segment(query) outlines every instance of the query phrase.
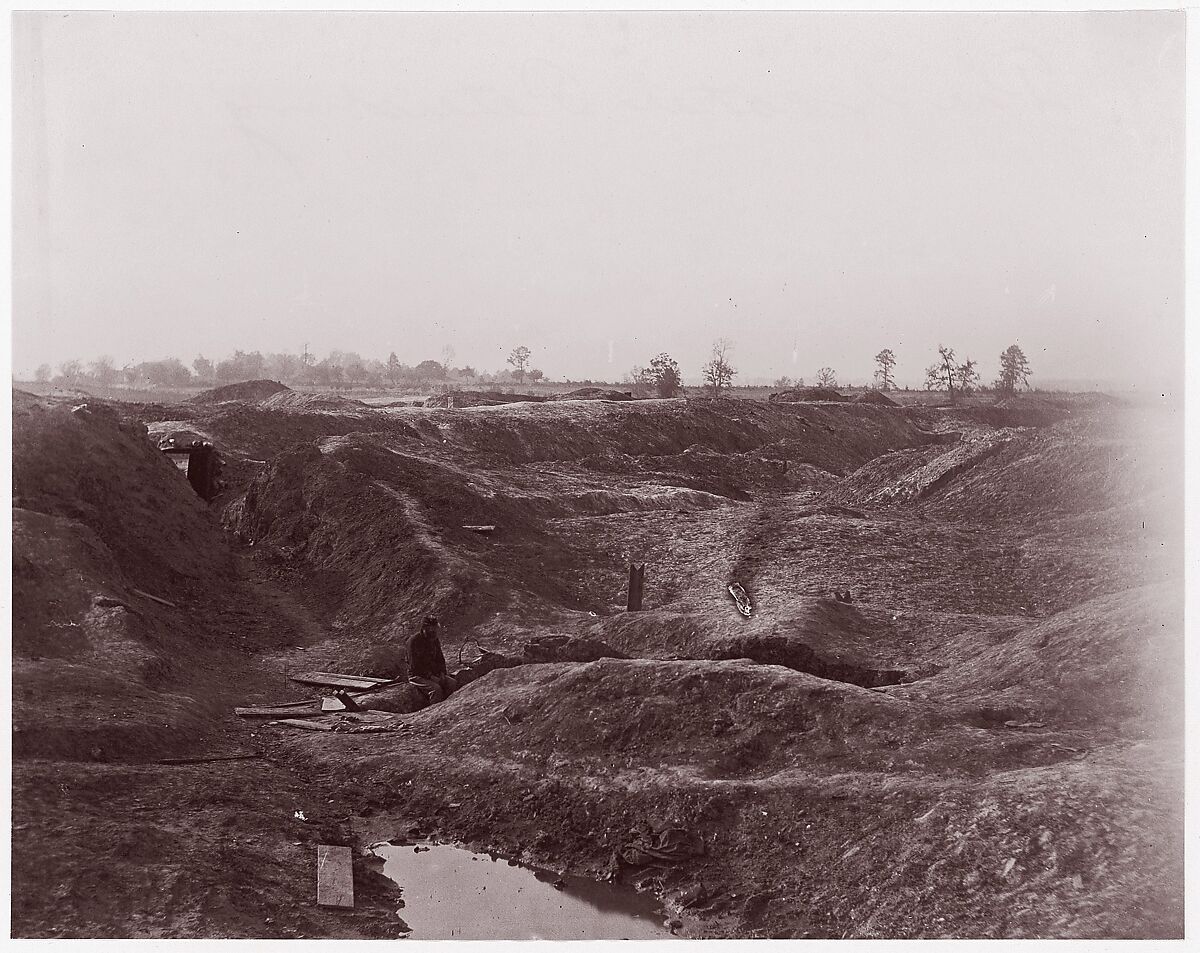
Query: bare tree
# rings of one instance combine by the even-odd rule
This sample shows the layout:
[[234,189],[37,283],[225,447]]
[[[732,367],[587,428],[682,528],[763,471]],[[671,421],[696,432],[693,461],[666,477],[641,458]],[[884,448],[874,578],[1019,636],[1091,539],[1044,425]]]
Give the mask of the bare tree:
[[999,390],[1007,394],[1012,394],[1020,383],[1028,387],[1028,379],[1031,373],[1028,361],[1022,349],[1018,345],[1012,344],[1000,356],[1000,374],[995,386]]
[[731,387],[733,378],[737,372],[729,362],[729,356],[733,346],[732,342],[725,338],[718,338],[713,344],[710,359],[704,366],[702,370],[703,378],[706,384],[711,390],[713,397],[719,397],[722,390]]
[[39,383],[45,383],[50,380],[52,372],[51,366],[47,363],[43,363],[36,368],[35,375],[35,381]]
[[963,363],[957,366],[954,371],[955,382],[961,393],[966,394],[971,393],[978,383],[980,375],[976,369],[976,361],[968,359]]
[[961,364],[957,362],[954,350],[943,345],[938,346],[938,361],[926,369],[926,390],[945,389],[952,400],[956,393],[970,393],[979,382],[976,360],[967,359]]
[[953,397],[956,381],[955,373],[956,367],[954,349],[938,344],[938,361],[926,369],[926,390],[933,390],[944,389]]
[[524,383],[526,372],[526,368],[531,356],[531,352],[529,348],[525,346],[519,346],[510,353],[506,362],[514,366],[514,375],[517,379],[519,383]]
[[888,347],[878,352],[874,359],[877,366],[874,376],[877,386],[880,390],[887,391],[893,389],[895,384],[892,372],[896,362],[893,351]]
[[837,388],[836,370],[826,366],[819,369],[817,373],[817,386],[825,388]]
[[773,384],[774,387],[783,389],[795,386],[795,384],[789,376],[783,375],[776,379]]

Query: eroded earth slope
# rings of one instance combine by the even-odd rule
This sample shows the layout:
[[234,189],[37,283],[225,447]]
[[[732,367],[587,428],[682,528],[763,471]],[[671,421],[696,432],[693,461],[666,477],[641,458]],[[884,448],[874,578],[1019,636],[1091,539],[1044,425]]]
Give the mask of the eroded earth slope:
[[[1182,601],[1178,425],[1171,413],[1087,400],[918,409],[863,402],[635,401],[573,400],[447,408],[382,407],[295,393],[274,385],[179,405],[72,404],[14,394],[14,772],[13,927],[14,936],[396,936],[395,891],[364,858],[356,861],[357,909],[337,914],[314,906],[312,847],[416,828],[577,873],[613,877],[661,895],[684,935],[699,937],[1170,937],[1182,935]],[[450,664],[490,650],[521,662],[474,680],[442,704],[406,717],[410,730],[373,735],[292,731],[234,718],[232,707],[307,697],[285,674],[303,669],[368,673],[395,662],[404,637],[427,613],[440,616]],[[147,437],[182,428],[216,440],[227,460],[225,492],[206,506]],[[640,831],[681,827],[700,837],[705,853],[660,866],[629,866],[620,854]],[[624,612],[628,563],[646,563],[644,611]],[[756,608],[743,619],[725,587],[742,584]],[[179,765],[161,760],[216,754],[254,759]]]

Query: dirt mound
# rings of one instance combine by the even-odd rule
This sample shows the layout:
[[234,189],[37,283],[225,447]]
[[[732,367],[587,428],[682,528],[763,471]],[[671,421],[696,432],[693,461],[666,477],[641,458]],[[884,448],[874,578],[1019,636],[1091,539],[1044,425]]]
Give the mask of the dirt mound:
[[976,458],[971,467],[928,493],[927,511],[940,517],[973,520],[1021,519],[1079,515],[1147,502],[1163,472],[1149,461],[1136,442],[1111,434],[1096,434],[1072,421],[1046,430],[1016,434],[995,444],[990,452]]
[[233,558],[219,523],[170,461],[152,445],[143,426],[124,422],[105,405],[31,401],[18,395],[14,401],[14,457],[13,644],[14,750],[18,756],[135,762],[212,736],[211,709],[221,694],[208,684],[200,694],[185,687],[202,676],[215,654],[251,645],[264,630],[283,628],[268,618],[248,619],[241,612],[246,596],[238,586]]
[[870,390],[858,395],[852,402],[870,404],[881,406],[898,407],[899,405],[880,391]]
[[605,658],[626,658],[623,653],[598,640],[565,635],[546,635],[529,640],[524,644],[522,655],[524,661],[534,663],[557,662],[590,662]]
[[635,657],[711,659],[750,659],[763,664],[781,666],[825,678],[866,687],[899,682],[929,672],[909,655],[887,613],[874,608],[836,602],[832,597],[790,594],[782,599],[772,578],[764,575],[754,593],[764,596],[751,620],[739,616],[723,586],[712,585],[716,606],[698,606],[690,596],[676,601],[671,607],[614,615],[591,624],[589,632]]
[[338,395],[322,395],[297,392],[285,389],[267,397],[261,402],[263,409],[292,412],[317,412],[321,411],[350,412],[371,409],[364,402]]
[[888,450],[924,444],[938,439],[915,426],[905,415],[869,405],[799,406],[752,401],[691,398],[671,401],[569,401],[477,408],[466,414],[430,414],[423,419],[451,444],[496,455],[509,463],[580,459],[615,454],[664,457],[702,450],[725,454],[758,453],[779,462],[809,464],[832,473],[843,473]]
[[[587,664],[553,663],[497,669],[472,683],[446,703],[421,714],[422,726],[436,734],[444,756],[456,752],[490,760],[498,754],[498,736],[507,738],[503,750],[534,760],[545,755],[604,765],[616,755],[638,764],[689,765],[705,777],[762,776],[800,763],[813,773],[835,773],[874,762],[877,745],[912,745],[915,758],[940,759],[939,745],[927,744],[938,729],[965,736],[973,730],[942,719],[931,706],[828,681],[779,667],[742,661],[670,661],[604,658]],[[770,743],[786,735],[793,741],[788,745]],[[1000,745],[992,753],[1003,758]]]
[[946,451],[939,447],[900,450],[874,459],[842,481],[827,497],[832,502],[866,505],[873,504],[911,503],[931,496],[989,458],[1001,452],[1018,436],[1016,432],[1004,430],[971,435]]
[[92,530],[112,552],[121,571],[144,588],[169,593],[205,587],[214,574],[229,574],[232,559],[218,523],[173,463],[153,446],[143,426],[121,423],[114,411],[95,401],[72,409],[69,402],[47,407],[14,399],[13,434],[13,503],[24,508],[80,522]]
[[797,402],[830,401],[844,402],[851,400],[833,388],[819,387],[804,387],[770,394],[767,400],[771,402]]
[[[337,610],[334,625],[353,630],[356,662],[375,640],[402,637],[424,615],[434,614],[452,628],[466,626],[512,601],[522,600],[532,619],[542,601],[575,602],[561,577],[573,561],[563,554],[557,575],[547,575],[543,568],[562,550],[543,530],[539,505],[562,508],[562,503],[525,500],[495,491],[482,474],[381,444],[377,437],[354,435],[284,452],[250,486],[243,500],[228,509],[228,524],[242,538],[305,574]],[[462,527],[499,524],[503,535],[493,541]]]
[[834,479],[830,473],[811,464],[790,461],[803,453],[782,442],[744,453],[721,453],[697,444],[678,454],[655,455],[618,452],[590,455],[579,460],[579,465],[591,472],[618,475],[643,474],[660,480],[680,483],[690,488],[738,500],[750,499],[750,490],[757,488],[804,490],[823,487]]
[[[333,410],[312,410],[301,408],[281,412],[259,404],[228,402],[212,406],[210,412],[186,421],[186,425],[207,435],[226,457],[231,454],[264,463],[280,452],[327,437],[369,431],[391,440],[421,442],[424,436],[408,421],[416,419],[393,411],[373,411],[365,407],[344,407]],[[164,421],[151,423],[151,429],[158,432],[182,425],[178,422]],[[433,440],[433,434],[426,434],[423,439]]]
[[[617,558],[594,556],[595,534],[577,521],[615,515],[708,510],[725,506],[729,499],[688,485],[666,455],[644,471],[599,474],[574,462],[586,448],[600,456],[672,448],[683,462],[703,455],[693,447],[774,446],[783,434],[795,434],[789,455],[808,454],[829,468],[876,453],[880,448],[928,439],[901,416],[872,407],[809,408],[807,414],[751,402],[681,402],[575,402],[379,415],[379,424],[396,422],[408,431],[394,438],[382,431],[331,437],[280,453],[250,484],[244,498],[227,509],[228,524],[241,538],[300,574],[334,611],[331,626],[354,634],[328,649],[345,653],[320,664],[365,662],[374,640],[399,637],[425,614],[437,614],[456,632],[487,625],[510,644],[522,635],[503,627],[516,623],[533,628],[563,612],[601,611],[619,588]],[[462,528],[466,525],[497,525],[496,533],[484,537]]]
[[[1131,767],[1101,787],[1046,738],[1019,731],[987,731],[946,720],[933,705],[890,697],[896,688],[871,691],[749,662],[604,660],[582,665],[529,665],[494,671],[413,719],[419,738],[386,738],[352,752],[323,738],[305,747],[307,757],[394,790],[404,787],[408,812],[424,820],[452,816],[456,831],[571,858],[578,868],[625,878],[635,874],[609,859],[635,828],[683,827],[704,842],[704,855],[660,874],[673,895],[734,877],[738,896],[725,907],[747,929],[793,930],[821,935],[916,936],[938,931],[938,919],[965,918],[956,934],[991,935],[993,919],[1011,903],[1011,885],[1000,874],[1010,856],[1023,865],[1022,884],[1036,875],[1044,893],[1036,915],[996,934],[1046,935],[1054,918],[1079,909],[1069,880],[1079,864],[1119,864],[1123,875],[1103,880],[1108,897],[1145,878],[1160,835],[1146,836],[1146,813],[1136,819],[1123,814],[1147,793]],[[891,899],[879,900],[879,863],[885,863]],[[1113,920],[1091,912],[1084,933]],[[1049,862],[1050,841],[1062,859]],[[1107,827],[1115,844],[1097,835]]]
[[262,379],[224,385],[202,392],[189,399],[188,403],[203,404],[219,403],[229,401],[261,401],[273,395],[291,391],[288,387],[277,381]]
[[580,400],[595,400],[628,401],[634,399],[632,393],[596,387],[585,387],[563,393],[552,395],[545,399],[551,401]]
[[466,408],[482,406],[494,406],[522,402],[543,402],[545,397],[529,394],[524,395],[485,391],[449,391],[427,398],[424,402],[424,406],[430,408]]
[[1103,596],[1029,626],[966,661],[920,683],[900,690],[904,696],[936,699],[984,727],[999,727],[1006,721],[1045,722],[1053,728],[1102,728],[1139,737],[1176,735],[1183,731],[1183,647],[1177,635],[1182,628],[1180,592],[1170,587],[1158,586]]
[[954,419],[995,428],[1047,427],[1072,415],[1072,409],[1068,403],[1020,398],[1009,398],[990,405],[952,405],[942,408],[943,412]]

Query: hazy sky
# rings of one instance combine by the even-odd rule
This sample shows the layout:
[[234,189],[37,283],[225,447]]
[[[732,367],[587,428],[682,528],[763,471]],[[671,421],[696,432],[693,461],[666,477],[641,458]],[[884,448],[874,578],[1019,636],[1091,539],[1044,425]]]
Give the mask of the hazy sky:
[[348,350],[415,363],[453,346],[457,363],[498,369],[513,346],[526,343],[549,376],[615,378],[664,349],[694,378],[715,336],[731,337],[740,377],[808,376],[828,364],[845,380],[866,380],[878,349],[894,349],[901,379],[919,380],[939,341],[979,360],[987,380],[1003,347],[1019,341],[1039,378],[1135,378],[1164,361],[1182,376],[1184,105],[1183,13],[991,14],[686,13],[464,14],[36,14],[14,16],[14,368],[108,354],[123,362],[248,350]]

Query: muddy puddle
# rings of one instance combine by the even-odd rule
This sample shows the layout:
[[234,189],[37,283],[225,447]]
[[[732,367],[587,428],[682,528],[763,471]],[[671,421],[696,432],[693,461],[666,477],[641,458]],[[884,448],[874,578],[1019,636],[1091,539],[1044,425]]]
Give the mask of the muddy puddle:
[[384,861],[383,873],[403,889],[403,906],[398,912],[409,938],[423,940],[574,940],[671,939],[662,912],[653,898],[621,887],[584,878],[531,869],[494,855],[476,853],[456,846],[435,843],[399,845],[385,843],[372,845],[371,851]]

